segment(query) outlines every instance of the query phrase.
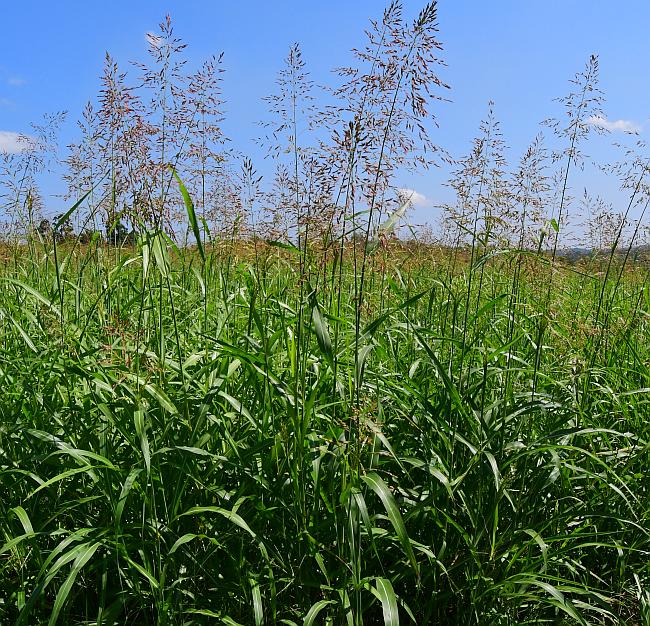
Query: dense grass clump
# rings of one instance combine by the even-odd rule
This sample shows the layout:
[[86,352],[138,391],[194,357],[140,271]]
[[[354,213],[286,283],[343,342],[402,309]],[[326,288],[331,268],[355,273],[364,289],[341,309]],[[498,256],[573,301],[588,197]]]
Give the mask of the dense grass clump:
[[647,476],[650,428],[647,268],[565,267],[544,257],[514,252],[470,261],[467,255],[421,247],[383,246],[364,259],[365,285],[360,291],[357,250],[349,245],[335,256],[251,243],[226,252],[217,248],[179,249],[159,233],[143,236],[136,247],[121,250],[96,243],[84,248],[42,245],[6,252],[3,264],[0,342],[0,622],[31,624],[560,624],[649,623],[650,501]]

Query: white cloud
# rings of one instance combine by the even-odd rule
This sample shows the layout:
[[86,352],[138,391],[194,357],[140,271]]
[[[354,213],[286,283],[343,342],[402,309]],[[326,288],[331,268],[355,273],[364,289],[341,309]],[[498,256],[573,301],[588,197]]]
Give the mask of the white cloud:
[[406,200],[410,200],[412,206],[417,207],[421,207],[430,204],[427,198],[424,194],[420,193],[415,190],[408,188],[402,188],[398,190],[399,195]]
[[10,77],[7,82],[10,86],[21,86],[25,85],[27,81],[25,79],[18,77]]
[[641,125],[629,120],[625,120],[621,119],[617,120],[609,120],[603,116],[593,116],[588,119],[590,124],[607,130],[613,132],[620,132],[636,134],[640,133],[642,129]]
[[28,136],[10,131],[0,131],[0,152],[17,154],[24,151],[30,147],[31,140]]
[[9,99],[4,97],[0,97],[0,106],[9,107],[14,105],[13,101]]

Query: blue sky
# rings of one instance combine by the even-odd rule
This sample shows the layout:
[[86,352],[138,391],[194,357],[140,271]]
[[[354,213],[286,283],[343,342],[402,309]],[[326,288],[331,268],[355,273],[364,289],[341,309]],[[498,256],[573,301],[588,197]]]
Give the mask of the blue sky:
[[[171,13],[177,34],[187,41],[189,65],[196,65],[210,54],[224,52],[227,111],[225,130],[238,148],[259,161],[261,157],[251,140],[260,133],[256,122],[266,117],[262,97],[274,91],[274,80],[291,43],[298,41],[314,80],[327,83],[329,70],[350,60],[350,48],[364,44],[363,33],[370,17],[379,17],[385,5],[382,0],[261,1],[149,0],[100,2],[24,0],[20,2],[4,0],[2,36],[0,40],[0,144],[12,136],[6,133],[29,132],[29,123],[52,111],[69,110],[69,117],[61,136],[62,146],[75,139],[75,123],[86,101],[96,95],[105,51],[109,51],[126,70],[130,60],[143,60],[146,53],[145,32],[154,30],[166,13]],[[641,137],[650,133],[650,85],[647,76],[650,42],[646,29],[650,21],[650,1],[632,0],[617,3],[595,0],[439,0],[439,29],[447,66],[440,74],[452,88],[446,95],[453,101],[434,106],[440,127],[432,137],[455,157],[466,153],[492,98],[512,159],[516,160],[539,129],[538,122],[559,112],[552,99],[567,93],[568,79],[583,67],[591,52],[600,55],[601,86],[606,93],[605,110],[608,120],[626,122],[640,129]],[[435,220],[434,204],[450,197],[444,185],[446,170],[404,176],[399,184],[416,190],[424,197],[416,208],[415,221]],[[573,181],[576,193],[586,185],[616,204],[623,203],[615,182],[590,167]],[[62,203],[54,196],[64,189],[54,173],[42,181],[49,213],[57,212]],[[605,139],[595,140],[585,152],[596,158],[612,158],[611,142],[622,137],[614,132]],[[406,15],[415,15],[424,4],[418,0],[403,0]]]

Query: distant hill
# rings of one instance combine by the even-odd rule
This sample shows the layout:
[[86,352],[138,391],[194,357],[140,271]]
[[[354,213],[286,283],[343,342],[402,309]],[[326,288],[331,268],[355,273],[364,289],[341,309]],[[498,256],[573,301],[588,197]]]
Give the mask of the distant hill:
[[[557,255],[570,261],[573,262],[589,257],[601,256],[609,256],[611,250],[596,250],[592,248],[580,247],[572,247],[558,251]],[[650,244],[637,245],[630,250],[629,259],[636,261],[645,261],[650,260]],[[622,248],[615,253],[619,256],[624,256],[626,252],[626,248]]]

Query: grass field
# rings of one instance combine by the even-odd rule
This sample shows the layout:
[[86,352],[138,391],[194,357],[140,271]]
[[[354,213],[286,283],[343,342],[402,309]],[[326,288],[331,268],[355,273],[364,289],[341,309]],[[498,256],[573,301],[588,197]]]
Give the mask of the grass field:
[[45,624],[557,624],[650,624],[649,366],[648,317],[650,306],[647,268],[606,261],[569,267],[534,254],[513,252],[471,259],[457,251],[394,244],[365,255],[349,246],[340,257],[252,243],[236,248],[178,249],[161,235],[146,235],[132,248],[40,244],[3,250],[0,325],[0,623]]
[[[413,15],[391,0],[327,85],[312,79],[298,43],[290,47],[251,143],[236,124],[227,138],[226,110],[246,112],[260,85],[264,66],[243,49],[252,70],[234,63],[234,80],[246,86],[246,100],[225,103],[222,56],[189,57],[169,15],[146,36],[147,56],[130,64],[106,54],[96,94],[84,109],[63,160],[57,155],[66,113],[48,114],[25,135],[0,129],[0,193],[0,626],[184,626],[210,624],[233,626],[513,626],[545,624],[650,626],[650,305],[647,210],[650,206],[650,165],[640,123],[606,116],[596,54],[577,72],[530,144],[514,161],[491,101],[469,147],[462,132],[448,147],[436,132],[445,119],[449,87],[434,0]],[[573,58],[561,36],[537,42],[507,14],[518,47],[485,58],[470,89],[482,94],[503,63],[522,68],[518,92],[548,79],[518,58],[524,38],[540,63]],[[588,139],[609,130],[622,134],[609,154]],[[445,188],[426,173],[436,165],[449,176]],[[87,75],[81,61],[60,83]],[[49,50],[40,72],[53,72],[56,54]],[[56,197],[42,185],[60,173]],[[417,202],[429,225],[413,225]],[[249,22],[258,24],[263,14],[251,8]],[[499,43],[481,23],[481,38]],[[341,25],[346,13],[327,6]]]

